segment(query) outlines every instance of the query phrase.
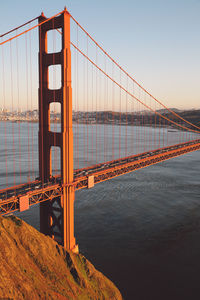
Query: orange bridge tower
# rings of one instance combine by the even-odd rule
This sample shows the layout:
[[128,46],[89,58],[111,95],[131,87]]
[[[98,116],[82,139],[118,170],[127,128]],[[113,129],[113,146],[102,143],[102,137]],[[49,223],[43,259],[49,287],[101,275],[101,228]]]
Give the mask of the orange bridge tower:
[[[40,203],[40,231],[45,234],[50,236],[61,243],[65,249],[78,252],[78,247],[76,244],[74,236],[74,211],[75,189],[73,174],[73,141],[72,118],[72,98],[71,75],[71,61],[70,38],[70,15],[66,9],[60,15],[47,21],[39,26],[39,170],[40,178],[43,184],[49,180],[52,174],[51,157],[51,147],[55,146],[60,148],[61,178],[61,194],[54,198],[44,202]],[[61,29],[62,41],[62,48],[60,52],[52,53],[48,53],[47,32],[54,29]],[[50,126],[50,104],[54,102],[60,103],[61,109],[61,132],[52,132]],[[54,65],[61,65],[61,88],[53,90],[49,89],[49,66]],[[39,24],[48,19],[42,14],[39,18]]]

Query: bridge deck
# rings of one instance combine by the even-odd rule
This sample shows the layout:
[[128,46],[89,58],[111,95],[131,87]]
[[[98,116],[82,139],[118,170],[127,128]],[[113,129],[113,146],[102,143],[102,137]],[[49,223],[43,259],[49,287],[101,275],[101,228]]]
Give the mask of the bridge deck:
[[[152,165],[193,151],[200,150],[200,139],[188,142],[154,150],[140,154],[127,157],[124,158],[103,163],[86,168],[75,170],[74,175],[74,184],[77,190],[85,188],[88,188],[88,182],[90,177],[94,180],[94,184],[111,179],[115,177]],[[43,184],[40,180],[37,180],[6,189],[0,190],[0,214],[7,214],[18,210],[22,210],[20,203],[25,195],[27,197],[28,207],[35,204],[45,201],[50,201],[54,198],[60,196],[62,192],[62,185],[60,176],[58,175],[53,177],[47,182]]]

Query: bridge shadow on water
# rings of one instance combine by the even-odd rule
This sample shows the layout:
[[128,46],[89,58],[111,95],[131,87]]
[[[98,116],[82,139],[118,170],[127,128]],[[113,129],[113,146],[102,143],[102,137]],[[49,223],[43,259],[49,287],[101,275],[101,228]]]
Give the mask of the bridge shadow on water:
[[[190,299],[195,300],[200,298],[199,274],[200,266],[199,256],[200,250],[200,188],[199,175],[200,171],[199,158],[200,152],[197,151],[175,159],[131,173],[96,186],[89,190],[81,190],[76,193],[75,214],[75,222],[76,236],[81,252],[101,271],[115,283],[123,294],[124,299],[132,300],[161,299],[172,299],[177,300]],[[39,224],[38,207],[35,207],[20,216],[37,228]]]

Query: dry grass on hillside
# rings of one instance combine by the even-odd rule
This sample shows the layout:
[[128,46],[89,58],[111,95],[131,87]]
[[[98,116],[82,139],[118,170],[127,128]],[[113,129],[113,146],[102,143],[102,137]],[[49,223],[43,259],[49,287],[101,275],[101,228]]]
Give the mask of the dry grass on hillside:
[[114,284],[101,273],[97,271],[94,267],[84,256],[71,253],[65,252],[63,248],[50,238],[45,236],[26,223],[15,217],[11,216],[6,218],[0,217],[0,298],[23,299],[80,299],[122,299],[121,294]]

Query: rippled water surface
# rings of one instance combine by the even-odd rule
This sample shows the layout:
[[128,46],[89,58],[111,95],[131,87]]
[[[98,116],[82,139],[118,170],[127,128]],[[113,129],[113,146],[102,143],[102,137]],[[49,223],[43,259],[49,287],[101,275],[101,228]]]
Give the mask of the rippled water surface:
[[[132,300],[161,299],[169,299],[180,300],[184,299],[193,300],[200,299],[200,286],[199,282],[200,264],[200,150],[188,154],[114,179],[97,185],[89,190],[83,190],[76,192],[75,211],[75,234],[80,250],[95,266],[112,280],[119,288],[125,299]],[[36,206],[20,215],[25,220],[39,229],[39,208]]]
[[[83,190],[76,193],[75,212],[75,224],[76,236],[81,252],[100,270],[112,280],[120,289],[125,299],[200,299],[199,272],[200,268],[200,153],[199,151],[137,171],[97,185],[92,190]],[[22,215],[23,218],[37,228],[39,223],[39,211],[37,206]]]

